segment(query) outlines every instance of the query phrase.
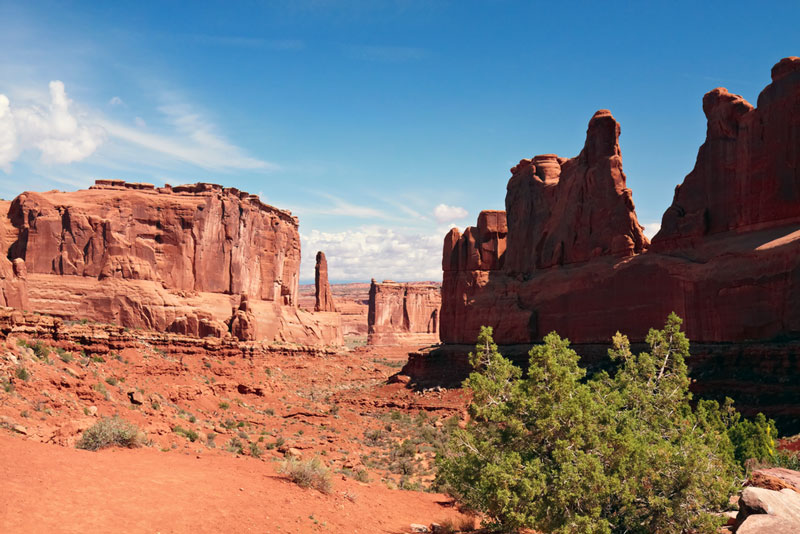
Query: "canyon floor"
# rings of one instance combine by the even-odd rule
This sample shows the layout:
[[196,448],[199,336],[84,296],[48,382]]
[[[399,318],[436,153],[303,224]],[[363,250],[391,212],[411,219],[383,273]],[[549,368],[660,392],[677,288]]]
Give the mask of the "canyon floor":
[[[247,532],[280,533],[332,532],[409,533],[411,523],[465,525],[477,520],[460,512],[446,495],[431,492],[433,448],[448,426],[458,424],[466,403],[462,393],[455,390],[414,391],[393,377],[406,360],[407,349],[361,347],[354,350],[308,352],[284,347],[257,346],[236,356],[207,352],[179,356],[142,340],[122,350],[75,351],[57,347],[58,341],[10,335],[0,347],[0,532]],[[103,418],[114,414],[135,424],[146,434],[147,446],[135,449],[114,448],[91,452],[74,447],[83,431]],[[287,456],[319,458],[332,474],[331,492],[300,488],[279,471]]]

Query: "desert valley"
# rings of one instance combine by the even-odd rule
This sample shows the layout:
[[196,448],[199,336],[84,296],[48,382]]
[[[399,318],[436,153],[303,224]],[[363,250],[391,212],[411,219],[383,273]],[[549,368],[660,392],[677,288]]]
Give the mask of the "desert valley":
[[[159,171],[135,181],[109,175],[93,177],[90,185],[51,189],[36,177],[13,185],[16,195],[0,204],[0,533],[106,532],[165,533],[407,533],[428,532],[785,534],[800,532],[800,57],[788,56],[764,67],[754,103],[721,87],[693,96],[705,115],[706,131],[691,173],[674,177],[674,195],[652,236],[640,222],[622,162],[624,120],[601,108],[583,122],[557,125],[585,136],[571,154],[518,154],[509,176],[498,165],[487,189],[507,180],[504,209],[483,209],[466,229],[447,222],[468,212],[443,203],[432,276],[420,260],[423,240],[382,244],[363,228],[342,239],[332,230],[305,229],[306,215],[275,204],[274,187],[307,189],[287,180],[257,193],[211,182],[168,183]],[[23,148],[25,115],[0,94],[0,167],[7,175]],[[225,144],[192,113],[178,119],[209,152],[228,149],[247,172],[265,167]],[[383,218],[379,210],[346,204],[324,191],[333,206],[325,216]],[[429,221],[410,201],[397,198],[402,217],[385,217],[402,231],[406,218]],[[59,84],[51,84],[53,118],[69,131],[73,117],[57,113]],[[255,43],[261,50],[303,50],[296,42]],[[455,196],[482,199],[489,193],[464,186]],[[417,59],[413,52],[392,50],[392,64]],[[394,253],[401,278],[383,279]],[[123,135],[107,120],[105,136]],[[327,250],[308,249],[309,242],[331,244]],[[52,146],[38,143],[43,160]]]

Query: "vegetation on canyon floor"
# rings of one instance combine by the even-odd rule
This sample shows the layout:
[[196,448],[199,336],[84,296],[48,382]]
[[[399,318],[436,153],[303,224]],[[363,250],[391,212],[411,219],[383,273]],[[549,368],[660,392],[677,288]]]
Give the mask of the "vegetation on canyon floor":
[[438,481],[463,504],[486,515],[494,530],[509,531],[524,527],[557,534],[715,532],[721,521],[713,512],[724,510],[742,477],[745,459],[767,460],[775,455],[776,425],[761,415],[752,421],[741,418],[729,400],[721,405],[715,401],[700,400],[693,408],[685,359],[689,356],[689,341],[680,329],[682,319],[671,313],[663,330],[652,329],[646,339],[651,351],[633,355],[627,337],[618,333],[608,354],[619,364],[615,372],[602,372],[588,378],[568,340],[551,333],[531,351],[527,375],[498,352],[489,327],[482,328],[475,351],[469,358],[475,370],[464,383],[474,394],[469,407],[470,421],[465,429],[455,429],[438,459]]

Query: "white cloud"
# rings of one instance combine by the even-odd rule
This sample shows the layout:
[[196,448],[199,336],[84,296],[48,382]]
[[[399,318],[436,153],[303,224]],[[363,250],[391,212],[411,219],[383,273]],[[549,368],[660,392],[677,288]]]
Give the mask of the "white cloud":
[[449,206],[445,204],[440,204],[435,207],[433,213],[435,218],[439,223],[443,223],[465,218],[468,214],[467,210],[461,207],[455,206]]
[[649,222],[647,223],[641,223],[644,228],[643,234],[649,239],[652,239],[655,235],[660,230],[661,222]]
[[124,106],[125,104],[123,100],[119,97],[117,96],[113,96],[109,101],[109,105],[110,105],[114,107],[120,106]]
[[444,232],[433,235],[399,231],[388,228],[366,226],[350,230],[329,233],[313,230],[307,234],[301,233],[302,258],[301,269],[301,280],[308,281],[314,279],[314,268],[316,252],[322,250],[328,259],[329,276],[331,280],[345,281],[377,279],[392,279],[396,281],[441,280],[441,257]]
[[138,116],[134,118],[134,123],[137,127],[142,128],[146,128],[147,126],[145,120]]
[[39,103],[21,107],[12,107],[7,97],[0,94],[0,167],[9,173],[11,163],[17,159],[22,151],[35,148],[40,151],[42,162],[50,164],[63,164],[82,160],[93,154],[105,140],[106,132],[81,114],[76,114],[71,110],[72,102],[67,96],[63,83],[59,81],[52,81],[49,85],[49,102],[46,108]]
[[259,170],[276,170],[277,165],[249,156],[240,148],[230,143],[217,133],[215,125],[183,103],[165,105],[158,108],[165,116],[177,135],[160,134],[142,131],[144,120],[134,120],[137,127],[102,118],[97,121],[114,139],[165,155],[173,160],[177,160],[208,169],[222,171],[234,169]]
[[11,169],[11,164],[17,157],[19,153],[19,147],[17,141],[17,134],[16,127],[8,98],[4,95],[0,94],[0,168],[8,174]]

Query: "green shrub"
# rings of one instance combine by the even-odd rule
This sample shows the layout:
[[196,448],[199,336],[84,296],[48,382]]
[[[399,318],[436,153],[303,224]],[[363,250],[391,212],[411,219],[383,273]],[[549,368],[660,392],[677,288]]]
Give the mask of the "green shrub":
[[257,442],[252,442],[249,444],[249,448],[251,456],[255,458],[260,458],[262,453],[262,451],[259,446]]
[[31,374],[24,366],[20,365],[15,368],[15,375],[19,380],[27,381],[31,378]]
[[[464,383],[474,396],[469,408],[471,419],[466,429],[454,429],[444,450],[437,456],[437,482],[470,508],[484,513],[494,528],[505,532],[524,527],[555,534],[715,532],[721,520],[712,513],[724,509],[742,472],[729,433],[732,407],[704,401],[693,411],[685,358],[689,356],[689,342],[680,330],[681,319],[671,313],[663,330],[651,330],[646,339],[651,350],[634,356],[625,335],[615,334],[609,354],[619,365],[613,376],[603,371],[588,379],[568,341],[552,333],[531,350],[527,374],[500,355],[488,328],[482,328],[475,353],[469,355],[475,370]],[[741,450],[751,450],[746,443]],[[761,451],[757,443],[752,450]]]
[[236,454],[243,454],[244,447],[242,442],[236,437],[232,437],[229,441],[226,447],[229,452]]
[[173,429],[174,433],[184,436],[192,442],[195,442],[199,436],[197,432],[191,429],[185,429],[180,426],[176,425]]
[[368,472],[364,469],[358,469],[360,470],[356,471],[353,477],[356,480],[360,482],[366,483],[370,481],[370,478]]
[[323,465],[319,458],[315,457],[307,461],[303,461],[290,458],[284,461],[278,471],[285,474],[294,482],[300,486],[306,488],[312,488],[326,494],[330,493],[332,489],[331,475],[329,469]]
[[84,432],[76,445],[77,448],[95,451],[99,449],[111,446],[117,446],[129,448],[139,447],[143,444],[139,428],[135,425],[116,416],[110,418],[106,417],[96,423]]
[[61,348],[57,348],[55,349],[59,357],[64,363],[68,363],[72,362],[74,358],[72,354]]

